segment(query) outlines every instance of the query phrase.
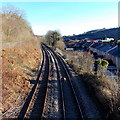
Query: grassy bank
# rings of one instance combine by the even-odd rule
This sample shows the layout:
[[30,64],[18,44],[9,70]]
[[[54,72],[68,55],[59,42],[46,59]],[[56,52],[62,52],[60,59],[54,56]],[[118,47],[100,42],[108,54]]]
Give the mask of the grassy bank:
[[60,53],[65,59],[69,65],[75,72],[79,77],[79,79],[83,81],[88,91],[92,97],[98,107],[99,108],[100,108],[104,115],[107,120],[116,120],[120,119],[120,111],[118,110],[120,106],[120,82],[116,79],[112,78],[112,79],[106,76],[101,76],[103,75],[99,74],[96,75],[93,69],[95,60],[91,54],[86,52],[81,52],[68,51]]
[[[7,8],[1,13],[0,13],[2,17],[2,33],[1,31],[2,37],[2,41],[3,45],[7,43],[9,43],[9,46],[5,46],[5,48],[2,48],[2,101],[3,107],[2,112],[4,112],[10,108],[12,105],[13,107],[16,101],[17,101],[18,97],[22,96],[24,99],[28,93],[30,88],[32,85],[30,81],[32,81],[36,80],[38,70],[38,66],[40,62],[41,57],[40,44],[40,43],[36,36],[33,35],[32,30],[29,24],[26,19],[22,16],[22,12],[12,6],[6,6]],[[14,43],[18,43],[14,45],[13,46]]]
[[30,81],[31,80],[35,80],[37,75],[38,66],[40,62],[40,56],[41,56],[40,52],[39,47],[37,48],[31,44],[32,45],[28,44],[30,45],[17,46],[12,48],[7,48],[2,50],[2,72],[3,72],[2,76],[3,92],[2,90],[3,100],[3,111],[5,111],[12,106],[20,95],[24,95],[24,96],[28,93],[31,86]]

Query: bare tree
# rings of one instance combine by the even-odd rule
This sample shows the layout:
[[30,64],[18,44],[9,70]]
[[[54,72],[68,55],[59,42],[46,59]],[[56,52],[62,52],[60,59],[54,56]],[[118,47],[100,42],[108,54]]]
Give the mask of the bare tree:
[[14,16],[22,18],[25,18],[25,14],[24,10],[20,10],[20,9],[13,6],[13,5],[7,4],[9,5],[3,6],[0,8],[0,13],[4,15],[8,15],[12,17]]
[[61,38],[61,34],[57,31],[50,31],[52,30],[48,31],[45,37],[46,37],[47,42],[50,46],[55,47],[58,40],[59,41]]
[[11,42],[15,41],[19,41],[27,39],[27,37],[33,34],[32,31],[31,27],[27,20],[23,17],[25,17],[25,12],[22,10],[11,5],[5,5],[7,6],[2,6],[1,11],[0,9],[0,14],[2,17],[2,40],[4,41]]

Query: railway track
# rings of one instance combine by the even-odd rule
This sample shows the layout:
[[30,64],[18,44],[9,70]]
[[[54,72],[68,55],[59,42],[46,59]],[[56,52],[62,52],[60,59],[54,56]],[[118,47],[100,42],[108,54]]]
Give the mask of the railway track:
[[83,115],[77,99],[75,93],[75,92],[70,81],[70,77],[66,69],[66,66],[64,65],[64,61],[61,60],[63,59],[59,57],[61,56],[59,56],[51,49],[46,46],[49,51],[51,51],[52,54],[55,60],[56,66],[58,66],[58,73],[60,77],[60,79],[58,79],[61,87],[61,91],[63,104],[64,119],[72,119],[70,120],[74,119],[79,120],[77,119],[84,120],[84,116]]
[[[66,64],[62,58],[54,52],[54,51],[44,44],[41,44],[42,51],[43,55],[43,57],[41,65],[36,82],[30,92],[17,118],[18,119],[22,120],[26,119],[35,120],[79,120],[88,120],[89,116],[86,115],[80,102],[79,101],[80,97],[77,96],[76,91],[74,87],[74,85],[71,80],[72,76]],[[95,118],[91,120],[100,120],[99,117],[92,117]]]

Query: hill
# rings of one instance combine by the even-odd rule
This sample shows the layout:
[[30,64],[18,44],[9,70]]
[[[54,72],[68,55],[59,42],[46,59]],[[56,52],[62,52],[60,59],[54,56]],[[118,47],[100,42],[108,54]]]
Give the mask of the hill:
[[14,106],[19,104],[21,106],[30,89],[32,85],[30,82],[32,80],[36,80],[38,70],[38,66],[40,62],[41,54],[40,48],[39,45],[40,45],[38,40],[36,36],[34,35],[33,34],[32,30],[26,19],[22,16],[22,12],[16,8],[7,6],[4,12],[3,10],[0,14],[1,17],[2,15],[2,31],[0,31],[0,34],[2,34],[2,46],[1,57],[0,66],[2,69],[2,73],[0,70],[0,74],[2,74],[2,99],[2,103],[0,103],[0,110],[4,113],[9,109]]
[[118,33],[120,29],[120,28],[113,28],[107,29],[103,28],[103,29],[92,30],[87,32],[83,34],[76,35],[70,36],[63,36],[64,40],[73,40],[78,39],[78,40],[86,38],[95,39],[103,39],[105,37],[117,39],[119,38],[120,40],[120,35]]
[[2,42],[16,42],[23,41],[27,40],[32,37],[32,31],[30,25],[28,24],[27,20],[24,19],[24,17],[22,17],[22,12],[21,14],[19,10],[20,15],[19,13],[18,15],[18,11],[14,10],[14,8],[11,8],[8,13],[8,11],[3,11],[5,12],[1,13],[2,19]]

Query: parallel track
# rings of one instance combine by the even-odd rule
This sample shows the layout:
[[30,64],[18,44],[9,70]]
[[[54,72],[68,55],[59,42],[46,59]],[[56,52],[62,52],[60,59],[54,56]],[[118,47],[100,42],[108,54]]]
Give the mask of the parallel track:
[[53,50],[46,46],[47,48],[52,54],[53,55],[56,62],[56,66],[60,67],[59,68],[59,72],[58,74],[62,73],[61,74],[61,80],[59,80],[61,87],[62,96],[64,97],[62,97],[64,104],[63,102],[64,107],[63,105],[64,111],[64,119],[77,119],[84,120],[84,116],[81,110],[81,108],[79,104],[74,90],[70,80],[70,75],[66,65],[65,64],[61,57],[56,54]]
[[45,50],[43,49],[45,48],[42,48],[43,58],[40,70],[38,74],[38,77],[37,77],[35,85],[34,85],[29,94],[28,97],[27,97],[23,107],[20,112],[18,116],[18,119],[22,119],[27,118],[33,120],[31,119],[36,119],[36,120],[41,118],[42,113],[44,105],[45,98],[47,87],[48,77],[49,73],[48,69],[49,71],[49,63],[47,54]]
[[41,44],[42,51],[43,55],[43,57],[39,72],[37,77],[36,82],[30,92],[19,114],[17,119],[24,120],[24,119],[37,120],[44,120],[42,119],[49,120],[87,120],[87,119],[82,110],[76,92],[72,83],[71,80],[72,77],[68,68],[66,64],[62,58],[58,55],[50,48],[44,44]]

